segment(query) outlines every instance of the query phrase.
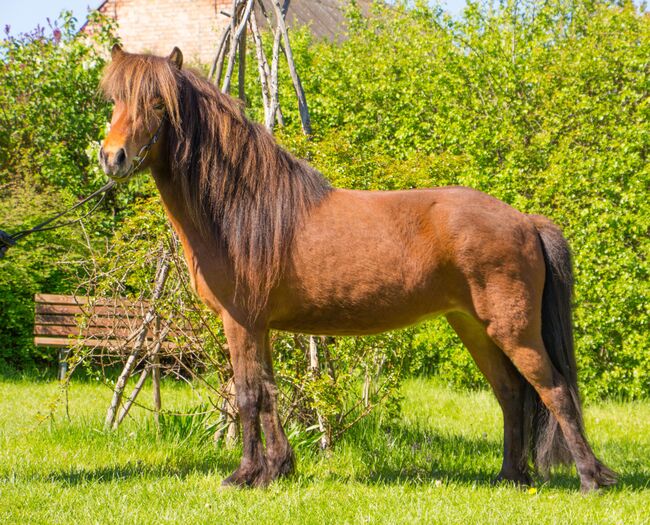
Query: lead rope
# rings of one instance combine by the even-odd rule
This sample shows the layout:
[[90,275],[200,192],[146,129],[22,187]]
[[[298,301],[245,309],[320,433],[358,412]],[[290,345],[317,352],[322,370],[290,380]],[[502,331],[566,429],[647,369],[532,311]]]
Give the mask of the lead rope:
[[[79,222],[93,213],[104,200],[106,192],[116,185],[116,181],[112,180],[101,188],[68,209],[63,211],[35,226],[29,229],[12,234],[0,230],[0,259],[2,259],[9,248],[15,245],[18,240],[34,232],[52,230],[67,226]],[[166,114],[162,116],[159,126],[149,141],[139,151],[135,157],[131,167],[123,179],[126,180],[140,167],[146,158],[152,146],[158,141],[160,132],[166,118]],[[103,195],[94,207],[82,217],[48,227],[48,225],[99,195]]]
[[[51,230],[70,225],[79,222],[94,212],[105,198],[105,193],[113,187],[117,183],[111,180],[104,186],[68,209],[61,212],[56,215],[29,229],[12,234],[0,230],[0,258],[3,258],[8,248],[15,245],[18,240],[34,232]],[[47,226],[61,217],[69,213],[100,194],[103,195],[98,202],[90,211],[81,217],[60,224],[56,224],[48,227]]]

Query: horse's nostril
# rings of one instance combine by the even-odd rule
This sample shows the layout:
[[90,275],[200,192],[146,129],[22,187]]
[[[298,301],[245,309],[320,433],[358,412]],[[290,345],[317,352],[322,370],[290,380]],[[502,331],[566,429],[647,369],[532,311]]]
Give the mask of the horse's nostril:
[[100,146],[99,157],[100,162],[105,163],[106,159],[106,155],[103,146],[101,148]]
[[120,148],[116,154],[115,153],[115,158],[114,162],[116,166],[121,166],[126,160],[126,153],[124,148]]

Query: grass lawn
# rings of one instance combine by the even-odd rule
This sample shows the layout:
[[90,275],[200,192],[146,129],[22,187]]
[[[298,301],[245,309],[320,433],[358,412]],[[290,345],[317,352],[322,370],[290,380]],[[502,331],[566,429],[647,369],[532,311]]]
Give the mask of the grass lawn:
[[[399,422],[380,425],[377,417],[355,428],[328,456],[308,449],[298,450],[298,472],[264,490],[220,489],[220,482],[238,464],[239,451],[220,449],[193,436],[183,437],[170,432],[158,437],[149,414],[141,410],[116,433],[104,433],[102,425],[110,394],[106,387],[88,382],[74,382],[70,390],[69,421],[61,404],[58,385],[52,382],[0,381],[0,523],[298,523],[302,524],[339,523],[650,523],[650,402],[594,404],[586,408],[586,425],[597,455],[622,475],[618,486],[599,494],[584,496],[578,492],[579,484],[574,472],[556,473],[549,483],[538,482],[536,493],[507,486],[492,487],[490,481],[500,468],[502,428],[499,407],[488,392],[457,393],[433,381],[411,380],[404,385],[403,417]],[[163,389],[163,407],[182,410],[194,401],[189,387],[168,382]]]

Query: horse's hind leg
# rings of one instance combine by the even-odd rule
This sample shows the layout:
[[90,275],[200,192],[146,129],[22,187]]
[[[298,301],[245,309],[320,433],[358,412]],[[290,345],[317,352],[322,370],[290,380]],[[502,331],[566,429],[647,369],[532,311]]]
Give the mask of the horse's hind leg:
[[[536,460],[544,469],[555,463],[565,463],[567,449],[576,465],[583,492],[614,483],[614,474],[597,459],[591,449],[584,434],[579,400],[572,392],[566,379],[553,365],[544,344],[541,333],[541,314],[532,314],[537,310],[529,293],[517,294],[515,286],[509,288],[507,295],[503,292],[492,293],[485,304],[498,305],[498,310],[494,310],[484,319],[489,337],[500,347],[528,382],[534,388],[542,402],[548,409],[559,425],[564,441],[557,433],[556,427],[547,423],[539,425],[533,438],[536,444]],[[546,464],[539,459],[543,455],[547,456]]]
[[[558,422],[570,453],[574,460],[580,477],[582,490],[587,491],[596,489],[603,485],[609,484],[608,480],[609,472],[603,472],[603,466],[596,458],[587,441],[582,428],[580,409],[564,378],[553,366],[546,352],[541,337],[532,337],[528,339],[524,338],[518,341],[506,341],[502,343],[504,350],[523,375],[536,390],[541,400]],[[548,441],[552,441],[552,436],[548,436]]]
[[484,327],[474,319],[464,314],[453,312],[446,315],[448,321],[469,351],[480,370],[484,374],[492,388],[503,412],[504,432],[503,461],[501,470],[496,481],[507,480],[519,484],[529,485],[532,481],[529,475],[528,459],[524,423],[524,402],[526,382],[500,348],[488,337]]

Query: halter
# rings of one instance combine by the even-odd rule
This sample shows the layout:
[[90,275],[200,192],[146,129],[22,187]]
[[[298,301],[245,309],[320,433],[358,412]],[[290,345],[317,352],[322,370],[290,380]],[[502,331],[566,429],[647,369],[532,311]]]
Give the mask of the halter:
[[113,180],[113,182],[125,182],[138,170],[147,157],[151,148],[158,142],[161,130],[164,123],[166,121],[167,113],[165,112],[162,116],[158,127],[147,143],[141,147],[137,154],[133,157],[133,161],[127,173],[117,181]]
[[[14,246],[18,240],[34,232],[51,230],[70,225],[79,222],[93,213],[103,201],[105,197],[105,193],[112,188],[119,182],[125,182],[139,169],[147,157],[151,148],[158,142],[161,130],[167,116],[165,112],[162,117],[158,127],[148,142],[142,146],[134,158],[131,166],[124,177],[117,181],[113,179],[101,188],[72,206],[68,209],[63,211],[35,226],[29,229],[12,234],[0,230],[0,259],[2,259],[9,247]],[[91,200],[99,195],[103,195],[97,203],[90,211],[81,217],[59,224],[57,224],[47,227],[46,226]]]

